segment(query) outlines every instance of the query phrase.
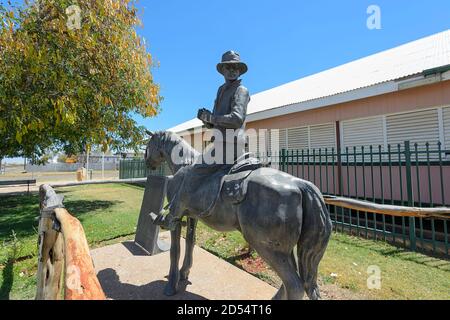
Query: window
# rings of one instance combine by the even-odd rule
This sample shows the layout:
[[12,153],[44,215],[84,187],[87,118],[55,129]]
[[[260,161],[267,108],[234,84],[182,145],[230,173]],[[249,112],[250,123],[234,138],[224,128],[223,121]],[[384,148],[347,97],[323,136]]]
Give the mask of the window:
[[285,149],[292,150],[298,150],[307,149],[309,146],[309,138],[308,127],[299,127],[297,128],[291,128],[287,129],[287,148]]
[[258,150],[258,138],[255,130],[250,130],[247,132],[246,139],[247,143],[245,144],[247,145],[246,150],[249,152],[256,154]]
[[[344,151],[347,146],[350,150],[354,147],[362,147],[360,146],[368,147],[371,145],[377,147],[380,145],[384,146],[384,140],[383,117],[381,116],[346,121],[341,122],[342,130],[341,145]],[[358,150],[361,148],[357,148]]]
[[[379,146],[382,145],[382,152],[385,148],[385,135],[384,122],[385,120],[383,116],[376,116],[367,118],[344,121],[341,124],[341,143],[342,161],[345,162],[347,161],[354,162],[355,158],[354,154],[356,153],[356,162],[362,162],[362,147],[364,147],[364,161],[370,161],[370,146],[372,146],[372,152],[376,154],[379,152]],[[380,156],[374,156],[378,159]],[[347,152],[347,147],[348,149],[348,155]]]
[[[429,158],[432,162],[439,158],[437,151],[440,134],[439,133],[439,123],[438,108],[430,109],[406,113],[391,115],[386,116],[387,141],[391,146],[392,150],[398,150],[399,143],[401,150],[404,150],[404,141],[410,141],[410,148],[413,152],[411,155],[412,161],[425,161]],[[427,156],[426,149],[426,143],[429,143],[429,150],[431,151]],[[393,155],[392,159],[394,160],[398,159],[398,156]],[[418,152],[414,153],[416,142]]]
[[[279,150],[285,149],[290,150],[296,150],[317,149],[321,148],[323,149],[328,148],[331,153],[331,148],[336,146],[336,142],[335,125],[332,123],[325,124],[299,127],[284,129],[279,129],[278,132]],[[271,139],[275,138],[274,130],[272,130]]]
[[391,115],[386,116],[387,143],[391,145],[392,148],[397,148],[398,143],[399,144],[403,145],[404,141],[410,141],[413,149],[414,143],[418,144],[419,149],[424,149],[427,142],[430,144],[430,149],[436,149],[439,138],[439,132],[438,109],[427,109],[429,110],[424,110],[406,113]]
[[287,147],[287,129],[279,129],[278,133],[279,135],[279,148],[280,150],[288,148]]
[[447,107],[443,108],[443,129],[444,137],[442,143],[443,141],[443,149],[445,146],[445,150],[446,150],[450,151],[450,107]]
[[336,148],[336,136],[335,131],[336,131],[334,122],[327,124],[310,126],[309,131],[309,138],[310,142],[309,147],[311,149],[323,149],[327,148],[331,153],[331,148]]

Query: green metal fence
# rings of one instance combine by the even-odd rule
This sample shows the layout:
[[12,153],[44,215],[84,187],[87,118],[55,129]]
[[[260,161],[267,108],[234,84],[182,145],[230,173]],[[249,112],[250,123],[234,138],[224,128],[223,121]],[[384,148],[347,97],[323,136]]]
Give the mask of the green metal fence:
[[[344,148],[343,150],[328,149],[298,150],[282,150],[278,155],[264,154],[281,170],[293,175],[310,181],[317,185],[324,194],[335,195],[366,200],[383,204],[392,204],[423,207],[450,206],[450,150],[443,150],[441,143],[433,144],[412,144],[406,142],[393,146],[389,145],[385,148],[378,146]],[[409,218],[355,211],[331,206],[329,207],[335,230],[369,238],[380,239],[414,250],[449,256],[449,220],[428,218]]]
[[169,169],[166,164],[161,166],[155,170],[150,170],[146,165],[144,159],[133,159],[131,160],[126,159],[120,160],[119,167],[119,179],[143,178],[149,175],[159,175],[157,176],[165,175],[169,175]]
[[[333,148],[298,150],[284,150],[274,153],[257,154],[257,157],[270,161],[271,166],[295,176],[311,181],[325,194],[361,199],[377,203],[424,207],[450,206],[450,150],[443,150],[441,143],[433,144],[411,144],[406,141],[393,146],[346,147],[339,151]],[[370,213],[329,206],[335,230],[373,239],[381,239],[406,248],[449,257],[449,220],[426,218],[409,218]],[[145,177],[150,174],[163,175],[170,174],[166,164],[155,171],[148,170],[143,160],[121,160],[120,165],[120,179]]]

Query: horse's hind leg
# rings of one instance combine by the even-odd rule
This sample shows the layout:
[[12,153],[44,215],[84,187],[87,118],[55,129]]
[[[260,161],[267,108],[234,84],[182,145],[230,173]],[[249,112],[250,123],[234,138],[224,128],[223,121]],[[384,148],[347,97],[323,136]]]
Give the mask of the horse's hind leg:
[[270,248],[264,247],[255,247],[255,249],[267,263],[271,266],[281,279],[283,284],[279,290],[272,299],[278,299],[299,300],[303,299],[304,293],[304,288],[301,280],[297,272],[297,269],[293,254],[276,251]]
[[187,222],[187,230],[186,243],[185,256],[183,262],[182,268],[180,270],[180,280],[184,280],[188,279],[189,273],[193,263],[193,252],[195,244],[195,237],[197,222],[199,220],[192,218],[188,217]]
[[287,296],[286,291],[283,283],[280,287],[276,294],[272,297],[272,300],[286,300],[287,298]]

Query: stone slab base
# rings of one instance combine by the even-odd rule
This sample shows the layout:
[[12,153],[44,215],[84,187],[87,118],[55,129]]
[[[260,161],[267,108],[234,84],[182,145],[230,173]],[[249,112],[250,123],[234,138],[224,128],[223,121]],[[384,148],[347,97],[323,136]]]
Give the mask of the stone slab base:
[[[277,289],[223,260],[196,246],[194,250],[194,264],[191,270],[189,281],[180,281],[180,291],[176,296],[168,297],[163,294],[163,289],[167,282],[167,277],[169,269],[169,252],[160,253],[154,256],[149,256],[132,241],[129,241],[92,250],[91,253],[99,280],[105,293],[109,299],[130,300],[199,300],[203,299],[222,300],[262,300],[271,299]],[[180,266],[184,255],[184,239],[182,239],[182,253],[180,261]],[[160,235],[163,239],[169,240],[170,236],[167,232]]]

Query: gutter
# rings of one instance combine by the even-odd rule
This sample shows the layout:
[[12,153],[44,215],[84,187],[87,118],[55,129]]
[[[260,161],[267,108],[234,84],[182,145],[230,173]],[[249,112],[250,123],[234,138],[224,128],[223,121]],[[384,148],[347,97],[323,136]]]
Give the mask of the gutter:
[[404,90],[417,87],[422,86],[433,84],[444,81],[450,79],[450,65],[448,65],[439,67],[425,70],[422,73],[422,77],[415,79],[407,81],[401,82],[398,85],[398,91]]
[[353,90],[330,96],[324,97],[289,105],[277,107],[271,109],[253,113],[247,116],[247,122],[252,122],[289,114],[338,104],[358,100],[389,93],[396,92],[416,87],[429,85],[448,80],[450,80],[450,65],[425,70],[414,77],[403,81],[393,80]]

